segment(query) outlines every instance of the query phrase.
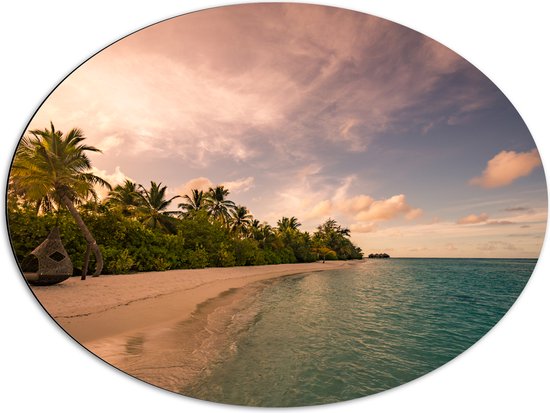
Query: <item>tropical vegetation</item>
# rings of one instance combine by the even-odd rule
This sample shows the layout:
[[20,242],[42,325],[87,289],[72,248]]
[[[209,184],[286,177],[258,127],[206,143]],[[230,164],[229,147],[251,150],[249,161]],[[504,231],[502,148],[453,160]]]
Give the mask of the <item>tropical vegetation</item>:
[[[102,272],[103,260],[101,252],[96,241],[81,217],[76,206],[85,200],[89,199],[98,202],[95,186],[98,185],[110,188],[110,184],[101,178],[90,172],[91,164],[86,152],[101,152],[96,148],[84,144],[83,132],[79,129],[72,129],[65,136],[50,123],[51,129],[37,130],[31,130],[29,135],[23,138],[17,149],[11,169],[10,180],[11,193],[23,199],[23,204],[34,209],[37,214],[41,212],[47,213],[62,206],[69,211],[86,241],[86,258],[92,251],[96,261],[96,267],[94,275],[98,275]],[[85,259],[83,273],[87,271],[87,259]]]
[[[295,216],[281,217],[275,227],[256,219],[246,206],[236,204],[229,199],[230,191],[222,185],[214,186],[205,191],[195,188],[188,194],[168,196],[167,186],[153,181],[147,187],[129,180],[113,188],[108,182],[93,174],[87,152],[101,152],[97,148],[85,145],[83,132],[75,128],[65,135],[50,125],[50,129],[29,131],[18,146],[11,171],[8,192],[8,216],[11,241],[20,264],[42,242],[53,227],[58,227],[77,274],[86,274],[88,265],[95,265],[94,274],[166,270],[171,269],[309,262],[318,260],[359,259],[363,257],[362,251],[351,242],[349,229],[341,227],[335,220],[330,219],[318,226],[314,233],[299,230],[301,225]],[[99,199],[96,190],[99,185],[110,189],[106,199]],[[176,211],[170,208],[176,199],[181,199]]]

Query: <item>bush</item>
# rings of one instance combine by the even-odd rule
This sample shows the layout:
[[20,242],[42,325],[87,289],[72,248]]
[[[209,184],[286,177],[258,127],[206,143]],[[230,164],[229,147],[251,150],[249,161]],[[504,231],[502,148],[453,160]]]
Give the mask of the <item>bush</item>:
[[215,260],[216,266],[224,267],[228,267],[235,266],[236,264],[235,258],[234,254],[230,251],[225,243],[222,243],[219,250],[217,256],[216,254]]
[[125,274],[130,272],[133,267],[134,263],[134,259],[130,255],[127,249],[121,250],[123,251],[119,253],[117,250],[111,249],[103,251],[104,259],[106,263],[107,270],[111,273],[116,274]]
[[207,252],[202,248],[195,249],[197,250],[187,252],[187,260],[189,268],[204,268],[208,266],[209,262],[209,258]]
[[[296,231],[281,235],[276,233],[261,241],[250,238],[239,238],[220,223],[211,221],[206,213],[201,211],[187,218],[174,221],[177,234],[169,234],[148,228],[135,219],[124,215],[119,211],[104,210],[100,213],[91,211],[82,211],[82,218],[100,246],[104,260],[104,272],[118,274],[141,271],[163,271],[168,269],[242,266],[316,261],[318,248],[314,250],[309,235]],[[37,216],[32,208],[13,208],[8,209],[8,223],[10,234],[10,239],[18,261],[27,263],[30,253],[43,241],[54,226],[59,226],[61,238],[75,268],[75,274],[80,274],[86,249],[86,241],[69,213],[63,209],[59,214],[50,213]],[[361,250],[346,239],[339,242],[339,247],[325,256],[326,260],[358,258],[362,257]],[[93,272],[95,265],[95,256],[90,254],[89,272]]]
[[325,257],[326,260],[337,260],[338,258],[338,257],[335,251],[328,251]]

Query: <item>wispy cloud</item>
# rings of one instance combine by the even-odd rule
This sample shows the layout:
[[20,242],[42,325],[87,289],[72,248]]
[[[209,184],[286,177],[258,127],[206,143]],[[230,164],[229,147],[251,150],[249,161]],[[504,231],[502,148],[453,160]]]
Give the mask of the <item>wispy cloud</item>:
[[[229,189],[233,200],[248,206],[256,217],[274,224],[282,215],[296,215],[308,231],[330,216],[352,229],[353,238],[365,242],[380,239],[377,245],[404,251],[424,245],[432,254],[453,252],[467,254],[475,250],[475,245],[506,234],[532,231],[540,234],[545,222],[546,188],[532,172],[541,164],[535,149],[529,152],[500,151],[504,142],[512,148],[533,148],[532,139],[519,117],[510,116],[510,104],[485,76],[455,53],[423,35],[377,17],[331,7],[298,4],[270,3],[222,7],[181,16],[139,31],[108,48],[81,66],[52,93],[33,119],[30,128],[42,128],[52,120],[62,131],[77,126],[84,130],[88,143],[104,150],[91,156],[97,172],[114,184],[122,183],[127,173],[142,183],[154,179],[167,183],[170,195],[188,194],[192,188],[205,190],[221,183]],[[528,188],[513,193],[515,187],[491,192],[452,182],[451,175],[464,183],[477,172],[472,172],[472,151],[491,159],[469,183],[486,188],[501,188],[531,174]],[[487,128],[492,128],[482,143],[474,138]],[[534,243],[522,246],[526,254],[536,250]]]
[[377,228],[377,224],[370,222],[372,223],[361,223],[351,224],[350,226],[350,230],[355,233],[367,233],[376,232]]
[[487,225],[500,226],[515,225],[515,222],[507,220],[495,220],[491,221],[487,221],[486,224]]
[[484,251],[490,251],[490,252],[498,250],[503,250],[514,251],[518,249],[518,247],[512,243],[498,240],[495,241],[491,241],[481,244],[480,243],[477,247],[478,249]]
[[385,199],[378,199],[366,194],[351,195],[357,189],[354,184],[358,180],[353,174],[339,181],[331,183],[324,182],[319,175],[322,169],[313,163],[303,168],[286,182],[283,190],[274,195],[272,205],[273,210],[265,216],[268,221],[276,219],[282,214],[294,215],[305,222],[305,228],[313,228],[313,223],[331,217],[339,219],[342,224],[350,226],[351,231],[360,233],[375,232],[378,228],[378,223],[400,219],[413,220],[418,219],[424,211],[409,204],[404,194],[395,195]]
[[519,207],[513,207],[505,208],[504,211],[507,212],[527,212],[531,211],[531,208],[522,206],[517,206]]
[[[179,17],[148,28],[116,43],[83,65],[58,88],[38,113],[32,123],[40,126],[52,120],[64,127],[81,126],[96,143],[107,151],[120,147],[124,141],[125,152],[121,156],[178,156],[195,166],[211,166],[217,159],[229,157],[236,161],[279,155],[280,161],[293,156],[308,157],[321,142],[332,150],[361,152],[367,150],[370,141],[385,132],[401,133],[410,128],[424,129],[434,123],[433,107],[459,115],[487,104],[487,94],[481,92],[479,85],[484,79],[458,56],[430,39],[387,21],[355,12],[318,6],[264,4],[225,7]],[[454,91],[443,80],[462,72],[473,80]]]
[[482,213],[478,215],[475,214],[471,214],[461,218],[457,221],[457,224],[462,225],[476,224],[486,222],[488,221],[489,217],[486,213]]
[[241,192],[245,192],[251,189],[254,185],[254,177],[248,176],[250,177],[242,178],[237,180],[231,181],[225,181],[220,184],[232,192],[237,193]]

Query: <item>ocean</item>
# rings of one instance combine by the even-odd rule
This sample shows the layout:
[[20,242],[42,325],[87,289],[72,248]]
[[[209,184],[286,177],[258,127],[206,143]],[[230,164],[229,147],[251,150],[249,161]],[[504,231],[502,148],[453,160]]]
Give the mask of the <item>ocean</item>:
[[149,338],[149,354],[141,348],[134,364],[125,364],[124,370],[144,380],[187,396],[227,404],[282,407],[325,404],[368,396],[409,382],[443,365],[462,353],[484,336],[507,312],[523,289],[536,265],[535,259],[388,259],[384,260],[367,260],[346,269],[307,273],[256,283],[242,289],[232,290],[200,306],[192,319],[181,323],[157,344]]
[[392,388],[415,379],[443,365],[465,351],[488,332],[510,308],[524,287],[535,267],[536,260],[470,259],[390,259],[386,260],[367,260],[355,267],[341,270],[305,274],[279,279],[258,290],[254,299],[232,320],[233,324],[246,324],[228,326],[229,339],[227,351],[193,384],[181,389],[181,393],[194,397],[224,403],[255,406],[298,406],[323,404],[362,397]]

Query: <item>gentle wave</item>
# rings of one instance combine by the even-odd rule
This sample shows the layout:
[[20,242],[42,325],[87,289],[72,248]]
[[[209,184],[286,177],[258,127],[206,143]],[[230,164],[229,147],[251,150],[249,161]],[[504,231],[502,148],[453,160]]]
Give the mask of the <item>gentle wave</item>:
[[236,312],[244,321],[223,330],[231,349],[194,380],[181,387],[179,392],[193,397],[225,403],[258,406],[297,406],[330,403],[369,395],[400,385],[423,375],[446,363],[470,347],[498,322],[520,294],[536,264],[536,260],[451,260],[394,259],[385,261],[369,261],[350,269],[287,277],[255,291],[255,296]]

